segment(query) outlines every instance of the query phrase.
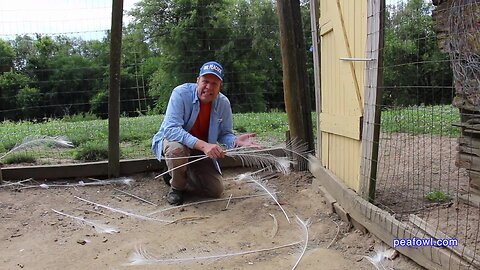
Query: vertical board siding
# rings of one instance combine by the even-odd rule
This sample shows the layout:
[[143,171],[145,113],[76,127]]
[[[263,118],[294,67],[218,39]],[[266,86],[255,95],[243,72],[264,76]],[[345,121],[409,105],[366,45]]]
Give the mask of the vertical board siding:
[[[353,62],[340,60],[340,58],[365,58],[367,23],[366,25],[367,0],[350,0],[320,0],[321,13],[319,22],[321,43],[321,111],[320,118],[321,142],[317,142],[322,148],[322,164],[340,178],[349,187],[355,190],[359,189],[360,184],[359,180],[361,147],[359,123],[363,112],[363,106],[365,66],[365,62]],[[340,119],[350,120],[332,125],[332,121],[322,121],[322,116],[331,119],[336,116]]]

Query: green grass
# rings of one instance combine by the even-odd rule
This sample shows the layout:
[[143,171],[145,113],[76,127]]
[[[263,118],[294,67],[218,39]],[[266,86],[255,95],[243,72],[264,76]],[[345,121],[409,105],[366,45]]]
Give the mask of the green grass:
[[10,155],[6,156],[4,160],[3,161],[4,164],[9,164],[28,163],[34,163],[37,161],[36,157],[32,154],[23,152],[19,152],[17,153],[13,153]]
[[[73,118],[49,120],[41,123],[24,121],[20,122],[3,121],[0,125],[0,157],[4,154],[27,136],[65,136],[75,144],[75,149],[36,149],[27,152],[34,152],[33,156],[38,159],[47,158],[54,158],[69,159],[76,158],[80,160],[101,160],[106,158],[105,150],[108,146],[108,120],[96,119],[92,117],[84,117],[91,120],[82,120],[81,116]],[[386,110],[382,112],[381,132],[403,132],[413,134],[430,134],[454,137],[459,136],[459,129],[450,125],[459,121],[458,109],[447,105],[442,106],[423,106]],[[150,149],[151,139],[158,129],[163,119],[162,115],[150,115],[133,118],[120,118],[120,124],[121,158],[139,158],[154,157]],[[234,129],[237,134],[248,132],[257,132],[257,140],[268,146],[285,142],[285,134],[288,129],[288,119],[286,113],[280,112],[271,112],[269,113],[246,113],[234,115]],[[312,121],[315,136],[316,113],[312,113]]]
[[420,134],[429,134],[452,137],[458,137],[460,134],[460,129],[451,125],[454,123],[460,123],[460,115],[458,109],[450,105],[438,105],[436,106],[419,106],[391,109],[382,111],[381,122],[381,132],[397,132],[408,133],[413,135]]

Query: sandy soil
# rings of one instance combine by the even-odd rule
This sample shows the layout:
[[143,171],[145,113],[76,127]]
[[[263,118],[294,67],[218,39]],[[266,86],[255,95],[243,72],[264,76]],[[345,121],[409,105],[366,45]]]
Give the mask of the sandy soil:
[[[480,253],[480,240],[478,232],[480,221],[480,209],[460,199],[461,195],[468,195],[471,191],[468,175],[465,169],[456,167],[455,163],[458,143],[456,138],[427,135],[411,135],[403,133],[382,134],[381,140],[378,177],[375,204],[393,214],[398,219],[408,223],[410,218],[415,215],[428,223],[430,227],[451,238],[457,239],[459,243],[477,254],[477,261]],[[450,200],[443,202],[428,201],[425,196],[432,190],[439,190],[450,196]]]
[[[0,246],[2,253],[0,260],[0,269],[268,269],[292,269],[305,247],[306,232],[296,219],[309,222],[307,250],[295,269],[376,269],[364,256],[373,256],[379,241],[373,236],[350,228],[335,214],[330,213],[323,197],[311,187],[313,177],[308,172],[295,172],[289,175],[273,174],[268,180],[268,186],[277,192],[278,200],[286,212],[290,222],[270,197],[254,183],[236,180],[236,176],[249,170],[241,168],[225,170],[225,192],[221,201],[198,203],[206,198],[188,197],[185,206],[170,208],[164,198],[168,187],[161,181],[153,179],[156,174],[146,174],[131,176],[134,181],[130,186],[124,185],[61,187],[16,189],[5,187],[0,188],[0,213],[1,217]],[[80,223],[69,217],[55,213],[52,209],[71,215],[102,223],[117,228],[119,232],[111,234],[99,232],[91,226]],[[387,266],[397,269],[422,269],[408,259],[400,255],[395,260],[386,262]],[[102,206],[109,207],[152,218],[157,220],[140,219],[125,213],[114,212]],[[133,264],[136,251],[143,251],[144,263]],[[125,194],[120,191],[136,195],[157,205],[149,204]],[[25,185],[37,185],[42,183],[30,182]],[[94,205],[78,198],[93,202],[102,205]],[[78,182],[74,181],[61,184],[74,184]],[[197,257],[210,257],[202,260]]]

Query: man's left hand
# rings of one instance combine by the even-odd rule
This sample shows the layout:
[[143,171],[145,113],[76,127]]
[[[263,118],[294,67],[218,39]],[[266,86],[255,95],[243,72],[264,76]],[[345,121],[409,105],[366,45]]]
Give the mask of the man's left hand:
[[239,135],[235,141],[235,146],[238,147],[255,147],[260,148],[261,146],[257,143],[250,138],[252,138],[256,136],[256,134],[254,133],[248,133],[240,135]]

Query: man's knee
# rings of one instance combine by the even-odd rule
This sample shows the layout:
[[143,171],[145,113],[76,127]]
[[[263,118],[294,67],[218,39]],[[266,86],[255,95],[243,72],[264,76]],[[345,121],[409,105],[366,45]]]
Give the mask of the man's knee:
[[222,196],[224,189],[224,187],[222,183],[217,183],[219,184],[214,185],[209,189],[208,194],[209,192],[208,196],[214,198],[220,198]]
[[188,148],[185,146],[177,142],[166,142],[167,144],[164,149],[164,152],[165,156],[170,158],[175,157],[188,157],[190,153]]

